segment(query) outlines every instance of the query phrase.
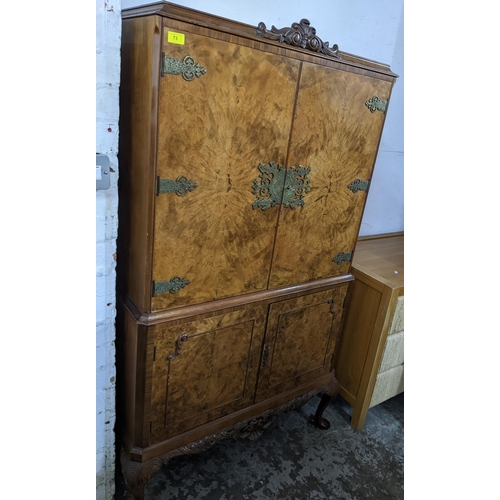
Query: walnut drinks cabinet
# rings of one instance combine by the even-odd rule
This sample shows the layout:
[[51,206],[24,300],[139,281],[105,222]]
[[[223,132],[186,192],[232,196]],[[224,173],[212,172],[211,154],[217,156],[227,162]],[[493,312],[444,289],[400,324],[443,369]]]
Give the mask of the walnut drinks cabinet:
[[314,420],[320,429],[330,426],[321,414],[338,387],[333,363],[352,277],[350,266],[395,75],[385,65],[345,53],[321,40],[305,18],[282,30],[261,23],[254,27],[167,3],[158,3],[123,11],[120,122],[119,228],[117,262],[117,428],[122,468],[128,489],[137,500],[143,498],[145,483],[172,456],[200,452],[224,438],[255,438],[283,411],[297,407],[317,394],[323,394]]

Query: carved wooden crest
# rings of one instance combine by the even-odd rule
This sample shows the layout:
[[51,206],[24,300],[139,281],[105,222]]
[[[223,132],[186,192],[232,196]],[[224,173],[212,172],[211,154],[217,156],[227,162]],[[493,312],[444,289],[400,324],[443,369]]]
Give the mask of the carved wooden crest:
[[310,21],[306,19],[302,19],[299,23],[293,23],[291,27],[277,29],[274,25],[269,32],[262,21],[257,27],[256,34],[264,38],[309,50],[338,58],[340,58],[338,53],[339,49],[337,44],[334,44],[332,48],[329,47],[329,42],[323,42],[316,34],[316,29],[310,26]]

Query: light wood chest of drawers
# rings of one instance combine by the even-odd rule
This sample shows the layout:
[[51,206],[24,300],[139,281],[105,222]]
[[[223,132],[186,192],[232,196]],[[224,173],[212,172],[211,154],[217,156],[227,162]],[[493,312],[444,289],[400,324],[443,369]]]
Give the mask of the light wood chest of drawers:
[[404,237],[403,232],[359,238],[353,259],[352,272],[355,278],[345,319],[336,365],[337,376],[340,385],[339,393],[353,408],[351,426],[358,429],[364,425],[368,409],[404,391]]

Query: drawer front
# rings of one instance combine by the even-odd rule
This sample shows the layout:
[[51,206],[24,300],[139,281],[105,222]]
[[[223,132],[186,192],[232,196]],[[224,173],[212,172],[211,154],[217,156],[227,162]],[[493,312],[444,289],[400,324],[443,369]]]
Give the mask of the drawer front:
[[151,410],[151,444],[155,443],[191,429],[249,405],[254,401],[256,381],[264,331],[266,308],[258,305],[201,319],[181,321],[176,324],[155,326],[155,359],[153,365],[152,399]]
[[333,289],[271,304],[260,371],[257,402],[311,381],[332,371],[332,360],[339,332],[343,310],[343,305],[348,285],[344,284]]

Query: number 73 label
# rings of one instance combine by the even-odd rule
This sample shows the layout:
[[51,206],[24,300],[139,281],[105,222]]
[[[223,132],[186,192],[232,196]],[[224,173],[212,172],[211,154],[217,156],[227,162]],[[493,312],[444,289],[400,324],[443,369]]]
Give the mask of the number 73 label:
[[168,31],[167,41],[170,43],[184,45],[185,41],[185,36],[183,33],[179,33],[170,31]]

